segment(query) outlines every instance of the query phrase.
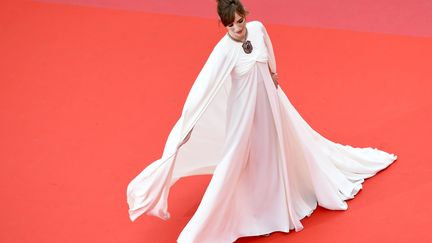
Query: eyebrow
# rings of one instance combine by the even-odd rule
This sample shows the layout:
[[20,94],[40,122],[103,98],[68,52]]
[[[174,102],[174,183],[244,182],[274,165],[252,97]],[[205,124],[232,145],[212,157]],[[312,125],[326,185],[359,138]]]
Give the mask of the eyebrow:
[[[244,18],[242,16],[241,18],[236,21],[238,22]],[[233,24],[233,22],[230,24],[229,25]]]

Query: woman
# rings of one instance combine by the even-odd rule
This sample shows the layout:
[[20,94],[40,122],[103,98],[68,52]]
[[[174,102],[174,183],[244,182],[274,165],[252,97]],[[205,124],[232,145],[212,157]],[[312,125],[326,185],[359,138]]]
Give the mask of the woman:
[[362,187],[363,181],[390,165],[398,156],[371,147],[357,148],[333,142],[325,138],[312,129],[294,108],[277,82],[276,63],[271,41],[263,24],[258,21],[246,22],[247,12],[239,0],[219,0],[217,9],[221,21],[228,31],[216,45],[194,83],[185,102],[181,116],[169,134],[162,157],[152,163],[130,182],[127,189],[130,219],[133,221],[142,214],[152,215],[167,220],[170,216],[167,210],[167,199],[170,187],[180,178],[193,175],[214,174],[197,210],[176,241],[180,243],[224,243],[233,242],[240,237],[266,234],[277,231],[285,232],[303,230],[301,219],[312,214],[317,205],[334,210],[347,210],[347,205],[345,201],[354,197]]

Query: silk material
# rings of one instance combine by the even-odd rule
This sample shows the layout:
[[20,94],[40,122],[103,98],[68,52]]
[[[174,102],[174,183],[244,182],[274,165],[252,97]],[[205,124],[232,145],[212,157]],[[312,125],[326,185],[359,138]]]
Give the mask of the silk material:
[[[334,210],[347,210],[347,205],[345,201],[354,197],[362,187],[363,181],[390,165],[398,156],[371,147],[358,148],[333,142],[325,138],[312,129],[291,104],[281,87],[276,89],[268,69],[276,72],[276,64],[270,39],[261,21],[247,22],[249,36],[254,48],[251,54],[244,53],[240,43],[234,41],[225,36],[217,44],[195,82],[188,96],[181,116],[169,135],[162,158],[152,163],[130,182],[127,189],[130,219],[133,221],[143,213],[168,219],[167,200],[169,189],[178,179],[189,175],[214,174],[197,210],[176,241],[180,243],[216,243],[232,242],[242,236],[259,235],[276,231],[303,230],[301,219],[311,214],[317,205]],[[192,137],[179,149],[176,148],[193,127]]]

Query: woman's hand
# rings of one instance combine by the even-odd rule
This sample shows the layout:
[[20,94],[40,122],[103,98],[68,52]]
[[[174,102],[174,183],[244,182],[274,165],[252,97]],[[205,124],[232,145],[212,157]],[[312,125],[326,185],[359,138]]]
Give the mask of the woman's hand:
[[271,73],[271,76],[275,85],[276,89],[278,89],[278,77],[277,73]]

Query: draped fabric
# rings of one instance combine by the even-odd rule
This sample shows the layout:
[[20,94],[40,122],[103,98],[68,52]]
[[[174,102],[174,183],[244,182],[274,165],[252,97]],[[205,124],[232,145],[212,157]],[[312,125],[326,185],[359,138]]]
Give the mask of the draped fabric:
[[[390,165],[398,157],[373,147],[359,148],[330,141],[312,129],[291,104],[281,87],[276,88],[268,70],[276,71],[276,63],[270,39],[264,25],[258,21],[247,22],[248,37],[254,48],[251,54],[244,53],[240,43],[233,41],[226,34],[216,45],[189,92],[181,116],[169,134],[162,157],[149,165],[130,182],[127,189],[127,199],[129,206],[129,214],[132,221],[144,213],[166,219],[170,217],[167,207],[167,199],[170,187],[180,178],[193,175],[213,174],[212,178],[197,210],[176,241],[180,243],[216,243],[232,242],[243,236],[259,235],[276,231],[288,232],[293,229],[299,231],[303,229],[300,219],[310,215],[317,205],[334,210],[347,210],[347,205],[345,201],[354,197],[362,187],[363,181]],[[177,147],[193,128],[191,137],[182,147]]]

